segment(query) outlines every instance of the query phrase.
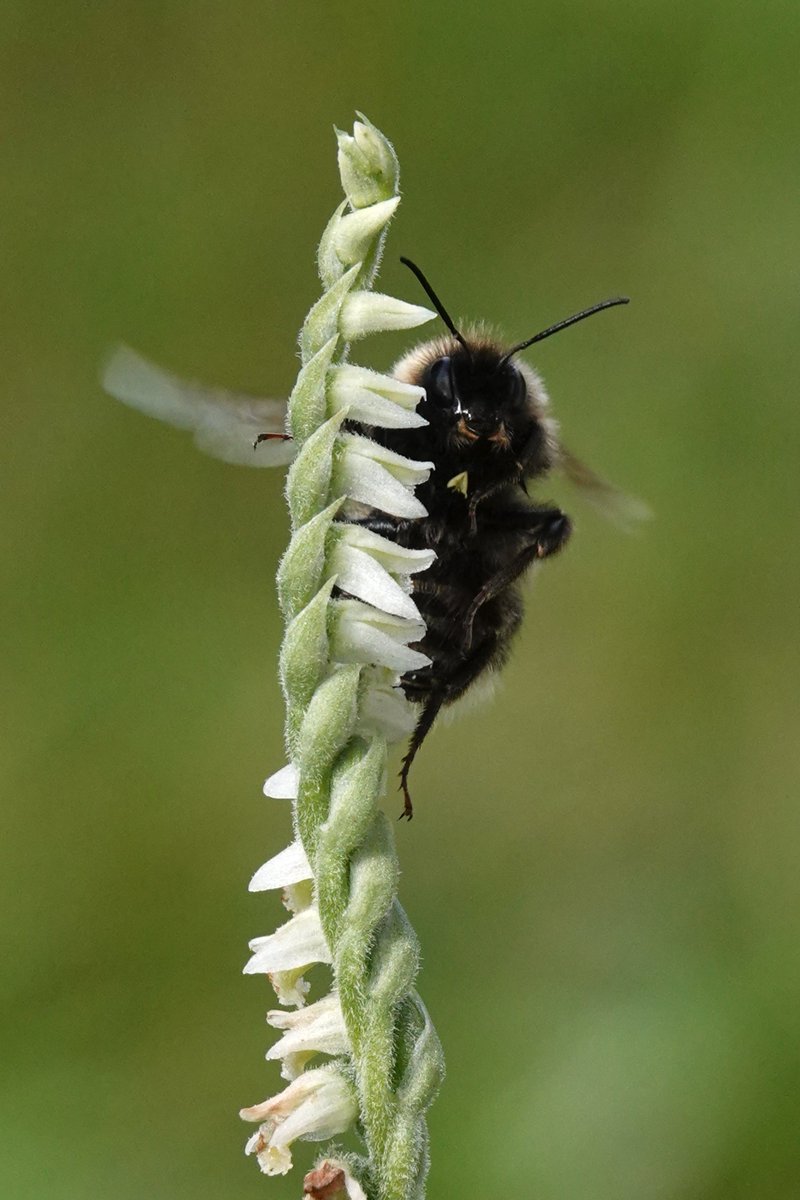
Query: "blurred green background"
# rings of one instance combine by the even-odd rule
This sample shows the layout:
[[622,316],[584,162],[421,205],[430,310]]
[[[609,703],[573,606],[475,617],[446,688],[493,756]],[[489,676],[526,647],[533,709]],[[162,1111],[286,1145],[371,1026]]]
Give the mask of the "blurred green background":
[[[399,829],[403,899],[425,947],[420,985],[445,1045],[450,1076],[431,1114],[431,1197],[520,1195],[538,1200],[786,1200],[800,1195],[798,661],[798,138],[800,11],[795,0],[743,3],[612,0],[397,5],[124,0],[102,4],[6,0],[0,9],[0,263],[2,267],[4,650],[3,1029],[0,1196],[51,1199],[297,1197],[313,1148],[299,1147],[294,1175],[266,1181],[240,1151],[248,1131],[235,1113],[278,1088],[277,1068],[265,1064],[267,986],[240,975],[249,937],[271,931],[281,914],[275,897],[247,895],[249,874],[288,840],[288,808],[260,796],[262,779],[283,763],[273,574],[287,535],[280,473],[236,470],[199,456],[187,438],[115,405],[100,392],[96,369],[107,347],[121,337],[176,372],[229,386],[285,395],[295,375],[294,335],[318,288],[312,261],[319,234],[339,195],[332,130],[362,108],[397,145],[405,200],[392,230],[381,287],[416,302],[421,295],[397,256],[417,258],[456,316],[487,317],[517,340],[593,301],[623,291],[634,301],[536,349],[570,447],[656,510],[642,537],[625,537],[556,485],[578,528],[568,552],[539,574],[518,648],[494,704],[434,733],[415,768],[416,821]],[[365,343],[358,361],[386,367],[410,341],[396,334]]]

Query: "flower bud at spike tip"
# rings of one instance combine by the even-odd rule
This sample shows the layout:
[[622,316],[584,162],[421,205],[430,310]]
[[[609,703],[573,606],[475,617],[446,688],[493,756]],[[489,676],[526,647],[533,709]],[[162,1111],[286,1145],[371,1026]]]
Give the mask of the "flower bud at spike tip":
[[353,135],[337,130],[339,170],[344,191],[353,208],[358,209],[389,199],[397,193],[399,179],[399,170],[396,156],[390,142],[366,119],[354,123]]

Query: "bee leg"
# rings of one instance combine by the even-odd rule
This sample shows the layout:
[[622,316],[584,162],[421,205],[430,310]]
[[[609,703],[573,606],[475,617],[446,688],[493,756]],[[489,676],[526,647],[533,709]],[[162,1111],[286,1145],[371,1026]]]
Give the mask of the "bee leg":
[[472,646],[473,624],[478,611],[488,601],[499,595],[523,573],[535,560],[547,557],[561,549],[571,533],[571,523],[568,517],[557,509],[542,511],[530,510],[529,518],[533,540],[505,567],[492,576],[474,597],[464,618],[463,649],[468,652]]
[[541,527],[537,534],[537,557],[543,558],[559,551],[564,546],[572,531],[572,524],[569,518],[557,508],[544,513]]
[[562,547],[571,533],[572,526],[569,517],[558,508],[547,509],[531,507],[492,511],[486,515],[482,527],[484,531],[490,530],[499,536],[517,533],[525,533],[551,545],[550,553]]
[[[504,479],[473,492],[468,504],[468,514],[470,526],[470,533],[473,537],[477,532],[477,506],[491,496],[507,487],[510,482],[514,482],[514,476],[509,479]],[[527,495],[523,472],[523,466],[520,462],[515,464],[519,474],[517,480]]]
[[396,540],[399,531],[413,523],[419,523],[397,518],[392,518],[379,515],[372,515],[368,516],[348,518],[341,523],[361,526],[377,534]]
[[417,752],[431,728],[444,700],[444,694],[440,692],[434,692],[427,701],[417,722],[406,753],[402,761],[402,768],[400,774],[400,785],[404,798],[404,808],[399,819],[411,820],[413,816],[413,807],[407,782],[410,769]]
[[291,435],[283,433],[259,433],[253,442],[253,449],[256,450],[260,443],[265,441],[276,440],[286,441],[293,440]]

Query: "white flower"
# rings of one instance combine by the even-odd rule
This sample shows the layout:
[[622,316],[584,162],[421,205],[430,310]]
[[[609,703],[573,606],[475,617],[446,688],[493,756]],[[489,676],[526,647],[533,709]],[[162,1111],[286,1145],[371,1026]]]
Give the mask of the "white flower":
[[352,1086],[335,1067],[324,1067],[304,1072],[279,1094],[257,1105],[241,1110],[240,1115],[244,1120],[262,1122],[258,1130],[246,1143],[245,1153],[256,1155],[262,1171],[269,1175],[285,1174],[291,1169],[292,1160],[289,1148],[296,1139],[323,1140],[345,1131],[357,1116],[357,1105]]
[[328,559],[331,571],[336,575],[337,586],[344,592],[388,613],[411,619],[421,619],[416,605],[407,592],[376,560],[369,552],[341,541],[335,548]]
[[249,890],[253,892],[284,888],[313,878],[313,873],[302,845],[299,841],[295,841],[260,867],[250,881]]
[[339,314],[339,329],[346,341],[354,340],[376,332],[399,330],[414,328],[435,318],[436,313],[419,305],[413,304],[385,295],[368,291],[351,291],[344,299]]
[[334,466],[332,481],[333,494],[347,495],[351,499],[399,517],[416,518],[427,515],[427,511],[413,493],[415,488],[428,479],[434,464],[428,461],[422,462],[409,459],[359,435],[345,433],[338,438],[343,451]]
[[283,904],[292,913],[298,913],[310,907],[313,901],[313,873],[301,843],[297,841],[275,856],[261,867],[252,878],[249,887],[250,891],[270,890],[279,888],[283,889]]
[[331,963],[331,957],[322,929],[318,909],[312,905],[295,915],[272,934],[251,940],[249,944],[253,954],[242,972],[248,974],[270,973],[304,967],[316,962]]
[[292,764],[288,764],[267,779],[263,786],[263,794],[269,798],[286,799],[297,799],[298,791],[298,775],[296,767]]
[[317,1052],[336,1056],[350,1053],[350,1043],[346,1030],[338,995],[332,992],[316,1002],[295,1012],[272,1010],[267,1015],[267,1022],[274,1028],[287,1031],[269,1050],[266,1055],[267,1060],[283,1059],[281,1072],[284,1078],[292,1080],[300,1074],[308,1060]]
[[359,715],[361,731],[376,731],[390,743],[400,742],[412,734],[418,714],[407,699],[397,681],[397,674],[380,668],[368,668],[362,676],[365,686]]
[[349,417],[365,424],[387,428],[407,428],[422,427],[428,423],[416,410],[425,393],[423,388],[408,384],[366,368],[348,364],[332,368],[328,396],[330,414],[346,409]]
[[361,526],[344,524],[334,528],[335,540],[328,558],[328,564],[340,590],[390,614],[419,621],[421,615],[410,595],[410,574],[428,569],[436,557],[433,551],[407,549]]
[[395,616],[357,600],[341,600],[333,602],[332,652],[338,662],[360,662],[368,664],[380,664],[400,673],[430,665],[431,660],[421,652],[410,648],[408,643],[421,641],[425,633],[425,623],[420,619],[416,620]]

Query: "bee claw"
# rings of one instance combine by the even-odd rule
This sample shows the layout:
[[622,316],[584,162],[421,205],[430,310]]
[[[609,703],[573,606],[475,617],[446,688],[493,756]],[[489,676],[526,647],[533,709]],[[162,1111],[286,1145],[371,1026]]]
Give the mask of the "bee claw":
[[544,529],[536,548],[536,557],[541,559],[557,552],[564,546],[571,532],[572,527],[570,521],[564,514],[559,512],[548,524]]
[[293,440],[291,435],[280,433],[261,433],[253,440],[253,449],[256,450],[261,443],[265,441],[289,441]]
[[407,776],[410,763],[404,759],[402,768],[400,774],[400,782],[398,790],[402,791],[404,799],[404,807],[397,820],[405,819],[409,821],[413,818],[413,806],[407,784]]

